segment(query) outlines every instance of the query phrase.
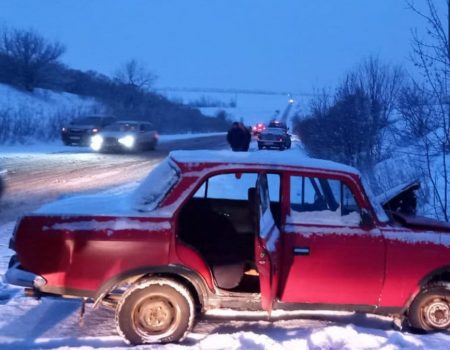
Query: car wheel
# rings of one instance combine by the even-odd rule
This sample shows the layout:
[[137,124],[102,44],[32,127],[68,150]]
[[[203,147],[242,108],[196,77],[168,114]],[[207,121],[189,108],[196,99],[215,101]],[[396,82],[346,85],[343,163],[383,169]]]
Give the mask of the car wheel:
[[413,329],[427,332],[447,330],[450,328],[450,283],[437,283],[439,284],[434,284],[423,290],[415,299],[409,308],[408,317],[409,323]]
[[165,343],[178,341],[184,337],[188,331],[192,328],[194,320],[194,303],[192,297],[187,289],[180,284],[168,279],[154,279],[137,284],[125,292],[118,304],[115,317],[117,327],[120,334],[124,337],[126,341],[134,345],[149,343]]

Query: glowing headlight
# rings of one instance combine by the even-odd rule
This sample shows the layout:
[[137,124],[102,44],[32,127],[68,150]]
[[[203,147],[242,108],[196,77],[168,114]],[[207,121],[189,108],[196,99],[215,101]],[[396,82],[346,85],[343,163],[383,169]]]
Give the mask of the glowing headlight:
[[135,140],[134,136],[130,135],[128,135],[126,136],[119,139],[118,138],[118,142],[128,148],[132,148],[134,146]]
[[97,134],[91,138],[91,147],[94,151],[98,151],[101,149],[103,141],[103,137],[102,136]]

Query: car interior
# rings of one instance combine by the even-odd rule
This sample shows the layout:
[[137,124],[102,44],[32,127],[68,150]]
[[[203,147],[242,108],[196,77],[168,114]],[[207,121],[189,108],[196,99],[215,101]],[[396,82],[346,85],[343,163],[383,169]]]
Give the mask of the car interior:
[[[259,232],[259,196],[254,181],[248,181],[244,184],[233,187],[233,191],[226,191],[220,182],[216,187],[222,187],[223,194],[214,195],[214,180],[224,180],[210,177],[180,211],[178,222],[178,238],[196,250],[204,259],[210,268],[216,284],[218,288],[234,292],[252,293],[259,292],[259,278],[254,254],[255,248],[255,240]],[[276,202],[272,202],[271,207],[275,222],[278,224],[280,205]],[[237,182],[242,174],[233,174]],[[255,180],[258,175],[252,174]]]

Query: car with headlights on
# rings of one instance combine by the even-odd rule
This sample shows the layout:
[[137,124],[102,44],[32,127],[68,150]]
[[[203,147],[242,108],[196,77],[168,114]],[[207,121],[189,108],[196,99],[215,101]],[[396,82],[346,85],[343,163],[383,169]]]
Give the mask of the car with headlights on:
[[103,130],[92,137],[90,146],[95,151],[100,151],[104,152],[109,151],[131,151],[154,150],[158,141],[159,137],[158,133],[153,128],[152,123],[141,121],[118,121],[107,126]]
[[117,121],[117,118],[110,116],[106,116],[94,115],[92,116],[86,116],[77,118],[71,121],[69,125],[65,126],[61,129],[61,137],[64,145],[70,146],[68,145],[82,146],[89,146],[91,141],[91,137],[96,134],[108,125]]
[[268,148],[277,148],[281,150],[288,149],[291,147],[291,136],[287,133],[286,129],[277,127],[270,127],[260,133],[257,140],[259,149]]

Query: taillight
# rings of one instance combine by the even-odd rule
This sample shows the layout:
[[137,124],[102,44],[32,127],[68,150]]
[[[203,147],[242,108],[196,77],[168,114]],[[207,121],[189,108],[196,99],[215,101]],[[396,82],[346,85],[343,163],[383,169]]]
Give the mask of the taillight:
[[66,131],[67,133],[67,128],[64,127],[60,130],[65,133]]
[[93,133],[97,133],[99,130],[100,129],[94,128],[92,130]]

